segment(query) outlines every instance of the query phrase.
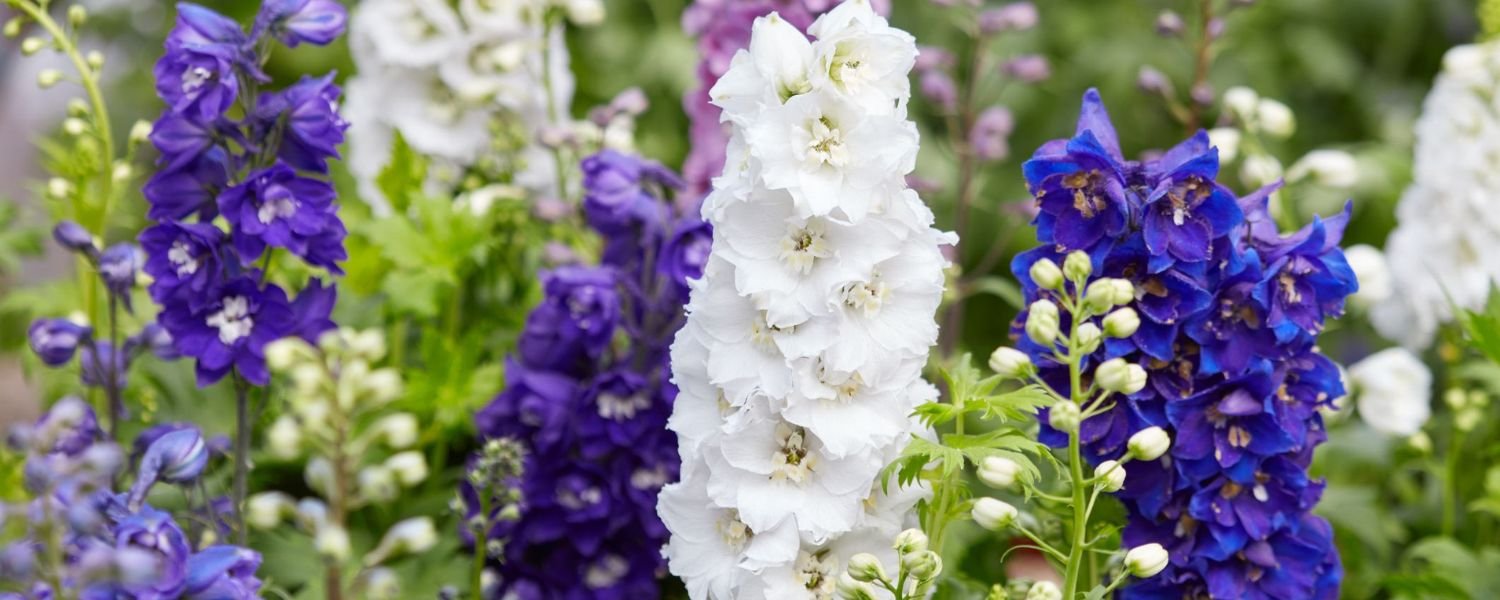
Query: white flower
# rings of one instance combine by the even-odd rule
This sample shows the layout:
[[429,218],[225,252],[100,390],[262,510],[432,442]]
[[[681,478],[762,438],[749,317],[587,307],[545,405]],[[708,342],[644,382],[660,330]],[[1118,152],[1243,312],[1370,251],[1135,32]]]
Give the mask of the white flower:
[[360,49],[368,48],[380,62],[407,67],[433,67],[450,58],[463,46],[463,26],[455,12],[443,0],[368,0],[362,2],[352,18],[350,29],[357,62],[362,62]]
[[1225,91],[1223,95],[1223,102],[1226,108],[1232,112],[1243,122],[1247,122],[1253,119],[1259,99],[1258,94],[1252,89],[1241,86],[1235,86]]
[[1371,355],[1350,366],[1347,375],[1356,388],[1357,411],[1362,420],[1378,431],[1396,436],[1408,436],[1419,432],[1430,416],[1432,374],[1425,364],[1416,356],[1404,348],[1390,348]]
[[[794,524],[786,522],[767,530],[755,531],[739,519],[737,510],[715,506],[709,499],[701,476],[683,478],[682,482],[666,485],[659,494],[658,511],[664,523],[673,533],[663,553],[668,560],[671,571],[686,583],[692,598],[734,598],[740,582],[751,575],[750,570],[789,563],[796,558],[800,541]],[[703,473],[701,465],[695,472]]]
[[818,18],[808,31],[819,39],[814,45],[816,71],[814,76],[873,114],[890,114],[904,116],[906,100],[910,97],[910,81],[908,75],[915,62],[917,50],[914,38],[904,31],[889,27],[888,23],[876,13],[868,2],[847,2]]
[[746,132],[751,155],[761,162],[761,177],[768,188],[788,190],[797,202],[801,216],[834,215],[857,221],[871,211],[882,195],[880,185],[894,173],[903,176],[914,168],[918,137],[914,124],[896,117],[869,114],[840,96],[821,90],[792,97],[784,105],[766,110]]
[[767,600],[821,600],[833,598],[839,576],[847,570],[850,560],[857,555],[869,555],[879,562],[887,573],[894,573],[898,567],[897,558],[890,542],[890,536],[876,530],[860,529],[822,545],[804,544],[790,564],[765,570],[751,584],[746,586],[744,598],[763,598]]
[[1365,244],[1357,244],[1344,249],[1345,258],[1356,277],[1359,288],[1352,298],[1363,306],[1372,306],[1389,298],[1393,292],[1393,282],[1385,254],[1378,249]]
[[1319,185],[1332,188],[1347,188],[1352,187],[1359,182],[1359,171],[1356,159],[1348,153],[1340,150],[1322,149],[1309,152],[1297,161],[1288,169],[1286,176],[1289,181],[1296,181],[1309,177]]
[[806,93],[812,89],[811,74],[813,55],[812,44],[796,28],[774,12],[754,21],[749,49],[739,51],[732,60],[730,68],[709,91],[712,102],[723,109],[725,119],[746,122],[755,119],[763,108],[778,105],[790,98]]

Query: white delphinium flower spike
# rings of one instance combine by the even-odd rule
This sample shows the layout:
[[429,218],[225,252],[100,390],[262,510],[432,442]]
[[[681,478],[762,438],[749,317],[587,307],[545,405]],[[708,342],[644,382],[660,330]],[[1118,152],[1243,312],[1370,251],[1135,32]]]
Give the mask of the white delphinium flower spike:
[[915,523],[914,507],[929,490],[879,481],[879,473],[914,436],[928,433],[911,415],[914,407],[938,394],[920,375],[938,335],[934,316],[943,295],[945,260],[939,247],[956,239],[933,228],[933,214],[904,183],[917,155],[917,130],[905,117],[915,45],[910,35],[892,27],[863,0],[849,0],[816,22],[811,40],[775,14],[757,19],[749,48],[741,51],[710,94],[732,129],[725,168],[703,206],[703,216],[714,225],[713,253],[702,279],[693,282],[687,320],[672,349],[673,379],[679,391],[668,427],[678,435],[683,480],[664,489],[658,508],[673,535],[665,556],[694,599],[831,598],[850,558],[867,553],[897,569],[889,539]]

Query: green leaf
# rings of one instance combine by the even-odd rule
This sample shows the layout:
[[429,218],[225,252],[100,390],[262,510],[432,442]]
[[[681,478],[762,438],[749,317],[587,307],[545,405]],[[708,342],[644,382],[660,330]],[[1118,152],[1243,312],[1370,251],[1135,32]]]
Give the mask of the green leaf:
[[414,315],[423,318],[435,318],[439,312],[438,296],[440,291],[451,288],[445,273],[425,271],[397,271],[389,274],[381,288],[388,298],[391,308],[397,311]]
[[1016,309],[1021,309],[1025,307],[1025,299],[1022,291],[1016,283],[1008,279],[991,276],[980,278],[974,285],[975,293],[994,295]]
[[376,178],[377,187],[387,198],[395,215],[404,214],[414,195],[419,197],[427,176],[427,158],[409,146],[399,132],[395,132],[391,158],[385,167]]
[[1085,600],[1104,600],[1107,598],[1108,590],[1105,586],[1099,585],[1101,586],[1096,586],[1087,592],[1084,597]]
[[1049,406],[1056,400],[1051,394],[1039,385],[1032,384],[1010,392],[970,399],[966,405],[966,409],[982,410],[986,419],[998,418],[1004,421],[1021,421],[1035,416],[1038,408]]
[[899,486],[904,487],[916,481],[930,464],[935,464],[934,468],[938,470],[937,478],[948,478],[958,473],[962,466],[964,459],[961,451],[936,444],[924,438],[913,435],[910,442],[903,450],[901,455],[881,471],[880,478],[884,490],[888,492],[891,476],[895,475]]

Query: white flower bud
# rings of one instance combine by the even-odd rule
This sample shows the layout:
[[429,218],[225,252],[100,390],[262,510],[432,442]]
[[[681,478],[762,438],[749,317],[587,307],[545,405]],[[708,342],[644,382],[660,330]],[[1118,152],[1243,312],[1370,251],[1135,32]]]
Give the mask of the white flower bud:
[[37,82],[40,87],[44,89],[50,88],[58,83],[62,80],[63,75],[59,70],[53,69],[46,69],[38,73]]
[[123,183],[128,181],[134,174],[134,168],[128,163],[122,161],[115,163],[112,169],[111,174],[112,181],[116,183]]
[[63,131],[69,135],[74,136],[82,135],[87,130],[87,124],[81,119],[71,117],[64,120],[62,124]]
[[1339,150],[1322,149],[1309,152],[1294,163],[1287,171],[1286,176],[1289,181],[1297,181],[1310,177],[1316,184],[1324,187],[1341,189],[1353,187],[1359,180],[1359,172],[1357,160],[1350,153]]
[[348,532],[344,528],[325,522],[318,527],[315,536],[315,548],[319,554],[336,562],[342,562],[348,559],[350,552],[350,542]]
[[935,551],[928,550],[920,553],[910,554],[902,557],[901,563],[908,576],[918,581],[927,581],[936,577],[942,571],[942,561]]
[[3,35],[8,38],[13,38],[18,36],[24,23],[22,18],[19,14],[6,21],[3,27]]
[[365,582],[364,587],[367,597],[371,600],[399,600],[401,593],[400,581],[395,572],[390,569],[382,567],[369,570],[363,577]]
[[368,393],[371,401],[378,405],[382,405],[394,400],[402,394],[404,384],[398,371],[392,368],[382,368],[364,376],[363,386]]
[[277,528],[281,523],[284,516],[294,513],[296,508],[293,499],[285,493],[273,491],[252,495],[246,501],[246,522],[254,527],[267,530]]
[[1029,270],[1029,274],[1034,283],[1042,289],[1061,289],[1063,282],[1063,272],[1052,259],[1043,258],[1034,263]]
[[1063,272],[1069,280],[1077,281],[1086,280],[1092,273],[1092,260],[1086,252],[1080,250],[1069,253],[1065,258],[1063,268]]
[[896,536],[893,547],[898,553],[904,555],[913,553],[926,551],[928,548],[929,539],[927,535],[919,529],[915,528],[909,528],[901,532]]
[[41,38],[31,37],[22,41],[21,46],[22,54],[28,56],[34,54],[42,49],[46,46],[47,42]]
[[1128,306],[1115,310],[1103,319],[1105,333],[1114,338],[1127,338],[1133,335],[1138,329],[1140,325],[1140,320],[1136,311]]
[[288,415],[282,415],[276,419],[267,431],[267,448],[274,457],[286,460],[294,458],[300,455],[303,436],[301,429],[295,418]]
[[1098,479],[1098,484],[1104,492],[1115,492],[1121,490],[1125,484],[1126,474],[1124,467],[1114,460],[1108,460],[1099,464],[1094,471],[1094,477]]
[[1086,322],[1078,325],[1076,332],[1075,348],[1079,351],[1085,354],[1091,353],[1098,349],[1103,339],[1103,333],[1098,326],[1091,322]]
[[324,457],[313,457],[308,462],[304,470],[304,477],[309,486],[323,496],[328,496],[333,488],[334,473],[332,464]]
[[1084,300],[1089,309],[1097,314],[1102,314],[1114,306],[1126,304],[1134,299],[1134,287],[1128,280],[1113,278],[1106,278],[1094,281],[1086,288]]
[[1172,441],[1169,435],[1160,427],[1152,426],[1133,434],[1129,439],[1127,447],[1130,456],[1138,460],[1150,461],[1162,457],[1170,448]]
[[1069,434],[1077,432],[1082,418],[1081,411],[1077,404],[1068,399],[1056,403],[1049,408],[1049,423],[1054,429]]
[[1127,552],[1124,561],[1126,569],[1131,575],[1140,578],[1148,578],[1161,572],[1167,565],[1169,561],[1169,554],[1159,543],[1150,543],[1132,548]]
[[566,7],[566,12],[569,20],[577,25],[584,26],[596,25],[603,22],[605,18],[605,8],[602,0],[567,0]]
[[399,555],[425,552],[436,544],[437,534],[432,520],[428,517],[416,517],[399,522],[391,527],[382,538],[378,545],[365,559],[365,564],[373,566],[385,560]]
[[384,466],[394,474],[396,479],[402,486],[411,487],[420,483],[428,477],[428,466],[422,453],[414,451],[407,451],[393,455],[385,461]]
[[88,15],[86,7],[76,4],[69,7],[67,15],[70,26],[76,28],[84,24],[87,20]]
[[1209,130],[1208,134],[1211,145],[1219,150],[1220,164],[1227,164],[1233,162],[1237,156],[1242,139],[1242,135],[1240,131],[1231,127],[1222,127]]
[[870,553],[859,553],[849,558],[848,572],[852,579],[861,582],[887,581],[888,576],[879,558]]
[[[387,350],[384,335],[378,330],[373,329],[361,331],[350,331],[346,337],[348,350],[369,361],[378,361],[384,357]],[[502,192],[496,191],[497,196]],[[502,197],[512,197],[507,195]],[[506,190],[510,189],[507,185]]]
[[382,503],[389,502],[396,499],[399,494],[396,475],[392,470],[383,465],[376,465],[363,468],[356,475],[358,495],[367,502]]
[[285,371],[299,362],[312,359],[314,356],[312,347],[299,337],[292,336],[273,341],[265,347],[264,352],[267,364],[272,370]]
[[47,189],[47,195],[54,199],[65,199],[71,196],[74,190],[73,185],[65,179],[59,177],[55,177],[48,180]]
[[971,511],[972,518],[981,526],[992,531],[999,531],[1013,523],[1019,512],[1017,508],[1003,501],[989,497],[983,497],[976,500]]
[[1128,363],[1122,358],[1115,358],[1104,362],[1096,369],[1095,380],[1102,389],[1127,395],[1133,394],[1143,389],[1146,383],[1147,375],[1144,369],[1138,365]]
[[978,477],[989,486],[999,489],[1006,489],[1014,485],[1022,470],[1021,465],[1013,460],[1005,457],[997,456],[991,456],[985,458],[981,463],[977,473]]
[[143,120],[138,120],[133,124],[129,134],[129,142],[133,144],[139,144],[148,141],[153,130],[153,126],[151,122]]
[[840,600],[876,600],[875,589],[871,584],[855,580],[847,571],[839,577],[835,589],[836,597]]
[[999,347],[990,356],[988,364],[993,371],[1002,377],[1019,379],[1028,377],[1036,370],[1029,356],[1018,350],[1008,347]]
[[95,50],[87,53],[85,59],[90,68],[91,68],[95,71],[101,70],[104,65],[105,61],[105,55],[99,51]]
[[417,441],[419,425],[415,416],[408,413],[397,413],[383,417],[372,426],[372,434],[393,449],[403,449],[411,446]]
[[1059,333],[1059,316],[1057,306],[1049,300],[1036,300],[1031,304],[1025,326],[1026,333],[1030,339],[1039,344],[1049,346],[1054,343]]
[[1259,100],[1258,94],[1252,89],[1241,86],[1234,86],[1225,91],[1223,95],[1223,105],[1230,111],[1242,122],[1249,122],[1254,118]]
[[1260,154],[1254,154],[1246,157],[1241,168],[1241,178],[1249,185],[1255,187],[1263,186],[1282,178],[1283,168],[1279,160],[1271,156]]
[[1354,272],[1359,288],[1352,297],[1355,303],[1366,307],[1373,306],[1391,297],[1394,292],[1393,276],[1385,254],[1380,249],[1364,244],[1355,244],[1344,249],[1346,261]]
[[1256,117],[1259,127],[1270,135],[1277,138],[1288,138],[1295,130],[1295,119],[1290,108],[1278,101],[1264,98],[1258,102],[1256,109]]
[[1026,593],[1025,600],[1062,600],[1063,594],[1056,584],[1046,580],[1033,583]]

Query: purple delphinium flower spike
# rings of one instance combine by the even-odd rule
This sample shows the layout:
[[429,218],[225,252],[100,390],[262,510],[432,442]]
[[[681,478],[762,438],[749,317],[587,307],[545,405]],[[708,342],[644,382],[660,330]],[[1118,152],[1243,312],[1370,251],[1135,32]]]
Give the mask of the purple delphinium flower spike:
[[302,43],[317,45],[327,45],[343,34],[347,18],[346,9],[336,0],[265,0],[256,19],[252,37],[257,37],[263,34],[271,35],[289,47],[295,47]]

